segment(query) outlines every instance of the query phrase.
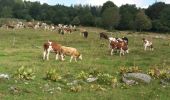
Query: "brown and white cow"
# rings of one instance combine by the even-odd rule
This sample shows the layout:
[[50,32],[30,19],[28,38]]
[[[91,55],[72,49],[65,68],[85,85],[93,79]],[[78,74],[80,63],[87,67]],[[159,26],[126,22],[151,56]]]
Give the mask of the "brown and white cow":
[[124,55],[125,53],[129,53],[128,49],[128,45],[125,41],[121,41],[117,40],[119,41],[111,41],[110,45],[111,49],[111,55],[113,55],[113,51],[116,50],[120,50],[120,56]]
[[55,42],[49,41],[46,43],[45,42],[43,46],[44,48],[43,57],[44,61],[45,59],[49,60],[49,56],[50,52],[54,52],[56,55],[56,59],[57,61],[61,50],[61,45]]
[[70,61],[71,62],[74,57],[75,61],[76,62],[77,62],[77,58],[80,58],[78,59],[82,60],[82,56],[78,51],[76,48],[71,47],[61,46],[61,59],[64,60],[64,55],[71,56]]
[[148,47],[152,52],[153,50],[153,46],[152,42],[144,38],[141,40],[143,40],[144,48],[145,52],[147,48]]

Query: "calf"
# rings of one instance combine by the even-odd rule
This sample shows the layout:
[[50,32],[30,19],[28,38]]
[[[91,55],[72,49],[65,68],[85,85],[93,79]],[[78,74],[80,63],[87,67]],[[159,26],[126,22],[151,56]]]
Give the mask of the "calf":
[[70,61],[71,62],[74,57],[75,61],[76,62],[77,62],[77,58],[80,58],[78,59],[82,60],[82,56],[78,51],[76,48],[69,47],[63,46],[61,48],[61,59],[64,60],[64,55],[66,55],[71,56]]
[[127,44],[125,41],[111,41],[110,45],[111,49],[111,55],[113,55],[113,51],[116,50],[120,50],[120,56],[126,54],[124,53],[129,53],[128,49],[128,45]]
[[48,43],[44,43],[43,47],[44,47],[43,57],[44,61],[45,59],[49,60],[49,56],[50,52],[54,52],[56,55],[56,60],[58,60],[58,57],[61,50],[61,45],[57,43],[50,41],[46,42]]
[[151,49],[150,50],[154,51],[153,50],[153,46],[152,42],[144,38],[142,39],[144,44],[144,49],[146,52],[147,47]]
[[109,39],[107,35],[107,33],[106,35],[103,31],[102,33],[99,33],[100,39],[104,38],[105,39]]

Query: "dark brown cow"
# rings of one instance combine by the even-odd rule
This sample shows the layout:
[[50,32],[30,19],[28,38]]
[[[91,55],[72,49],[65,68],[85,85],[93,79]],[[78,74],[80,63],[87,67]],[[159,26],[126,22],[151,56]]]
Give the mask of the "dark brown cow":
[[83,31],[82,33],[85,38],[89,37],[88,36],[88,32],[87,31]]
[[7,29],[10,29],[8,28],[13,29],[16,27],[14,25],[6,24]]
[[108,37],[106,33],[102,32],[100,34],[99,32],[100,39],[105,38],[103,39],[108,39]]
[[49,41],[46,43],[45,42],[43,46],[44,48],[43,58],[45,61],[45,59],[49,60],[49,56],[50,52],[54,52],[56,55],[56,60],[58,60],[58,57],[60,53],[61,49],[61,45],[55,42]]

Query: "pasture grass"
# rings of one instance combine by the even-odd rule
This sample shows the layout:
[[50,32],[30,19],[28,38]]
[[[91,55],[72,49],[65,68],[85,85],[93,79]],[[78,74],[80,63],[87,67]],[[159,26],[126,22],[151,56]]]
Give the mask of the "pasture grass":
[[[70,34],[61,35],[56,32],[37,30],[28,29],[12,30],[0,29],[0,73],[5,73],[11,76],[9,80],[0,80],[0,96],[1,100],[115,100],[113,99],[120,100],[170,100],[170,87],[168,86],[164,87],[160,85],[159,80],[154,80],[149,84],[142,84],[134,86],[129,86],[125,88],[121,88],[121,86],[114,88],[107,86],[102,86],[106,88],[106,91],[98,91],[91,89],[89,84],[84,84],[82,87],[82,91],[74,93],[69,90],[70,87],[61,82],[55,82],[44,80],[45,75],[47,70],[51,68],[57,69],[58,72],[62,75],[69,73],[74,76],[82,71],[89,72],[95,70],[110,74],[120,79],[120,75],[118,73],[120,67],[127,67],[137,66],[145,72],[150,68],[157,67],[170,67],[170,35],[156,34],[150,34],[152,33],[144,34],[137,33],[127,34],[120,34],[123,33],[128,33],[126,32],[116,32],[112,33],[112,34],[108,32],[109,36],[118,37],[125,36],[129,38],[129,45],[130,53],[120,58],[118,53],[116,53],[112,56],[110,56],[110,51],[108,48],[108,41],[103,39],[100,41],[98,33],[106,30],[86,27],[89,32],[89,36],[86,40],[79,32],[74,32]],[[63,45],[77,48],[81,52],[83,56],[83,61],[74,62],[70,63],[69,61],[70,57],[66,57],[66,60],[62,62],[55,60],[55,55],[51,53],[49,62],[42,60],[43,47],[43,43],[47,42],[47,40],[52,40],[57,42]],[[24,80],[17,80],[11,77],[17,69],[22,66],[29,67],[35,70],[36,79],[30,81]],[[154,51],[143,51],[142,37],[150,38],[153,42],[154,46]],[[52,94],[51,92],[43,91],[43,87],[47,84],[52,88],[61,87],[61,91],[54,90]],[[11,92],[10,87],[15,87],[20,88],[21,92],[14,94]],[[162,36],[166,38],[157,38],[154,36]],[[122,84],[118,79],[120,85]]]

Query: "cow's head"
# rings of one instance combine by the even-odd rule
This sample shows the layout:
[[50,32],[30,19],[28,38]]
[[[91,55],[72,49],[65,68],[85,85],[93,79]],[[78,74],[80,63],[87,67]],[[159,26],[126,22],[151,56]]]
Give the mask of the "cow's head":
[[81,56],[77,57],[81,60],[82,60],[82,54],[79,55]]

